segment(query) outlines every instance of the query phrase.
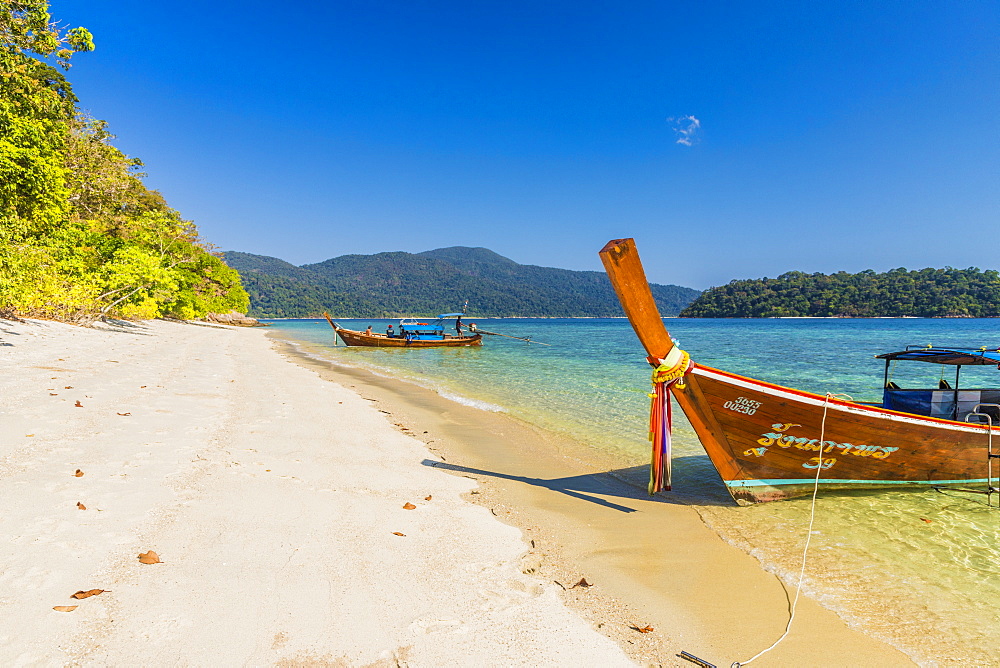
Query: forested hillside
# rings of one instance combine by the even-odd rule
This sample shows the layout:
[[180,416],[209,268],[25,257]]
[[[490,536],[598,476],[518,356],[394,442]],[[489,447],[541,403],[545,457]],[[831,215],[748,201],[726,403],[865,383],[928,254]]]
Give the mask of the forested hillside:
[[212,253],[192,223],[168,206],[163,196],[142,184],[141,162],[116,150],[106,124],[83,113],[64,73],[73,54],[95,49],[91,34],[84,27],[62,31],[50,17],[46,0],[24,0],[17,2],[0,2],[0,316],[32,316],[85,322],[106,316],[145,318],[167,315],[184,318],[248,308],[248,299],[237,274]]
[[[430,315],[459,309],[467,299],[470,313],[480,317],[527,316],[552,317],[619,316],[623,313],[604,272],[564,270],[516,263],[485,248],[452,247],[419,253],[391,252],[372,255],[345,255],[300,268],[275,258],[236,252],[225,252],[225,262],[239,271],[251,298],[250,314],[256,317],[316,317],[327,311],[339,317],[388,317],[406,315]],[[654,295],[663,315],[675,315],[698,295],[697,290],[676,286],[653,285]]]
[[900,267],[881,274],[868,270],[855,274],[840,272],[833,274],[790,272],[774,278],[735,280],[726,285],[707,290],[681,313],[681,317],[835,317],[1000,317],[1000,273],[994,270],[964,269],[926,269],[909,271]]

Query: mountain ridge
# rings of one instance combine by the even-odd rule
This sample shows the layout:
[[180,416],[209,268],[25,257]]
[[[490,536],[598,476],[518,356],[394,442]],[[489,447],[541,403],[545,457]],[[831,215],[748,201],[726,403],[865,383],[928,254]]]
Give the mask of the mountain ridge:
[[[339,317],[395,317],[407,315],[424,316],[457,309],[468,299],[471,313],[479,317],[581,317],[620,316],[624,314],[603,271],[580,271],[521,264],[485,248],[455,246],[414,253],[394,251],[366,255],[350,254],[299,266],[274,257],[227,250],[222,255],[227,265],[238,271],[251,298],[250,315],[257,317],[316,317],[327,311]],[[663,315],[674,316],[701,293],[682,286],[653,284],[651,288]]]

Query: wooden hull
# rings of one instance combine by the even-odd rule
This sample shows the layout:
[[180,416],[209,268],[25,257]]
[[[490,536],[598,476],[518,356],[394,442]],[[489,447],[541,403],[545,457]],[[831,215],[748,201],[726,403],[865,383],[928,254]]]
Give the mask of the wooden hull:
[[337,327],[335,329],[336,333],[347,346],[410,348],[451,347],[478,346],[483,344],[481,335],[463,336],[447,336],[441,339],[415,339],[391,338],[380,335],[366,335],[365,333]]
[[[820,466],[820,489],[894,488],[912,486],[986,484],[988,427],[901,413],[820,396],[696,365],[686,379],[686,387],[672,391],[734,499],[741,504],[775,500],[811,493]],[[994,436],[1000,444],[1000,429],[993,428]]]
[[818,474],[820,490],[916,487],[938,485],[981,485],[981,491],[994,490],[989,474],[991,435],[1000,446],[1000,428],[908,414],[816,395],[744,377],[697,364],[678,354],[656,307],[632,238],[610,241],[601,252],[602,261],[629,320],[654,366],[665,364],[668,357],[672,359],[668,371],[684,378],[668,388],[690,421],[706,451],[736,502],[743,504],[774,500],[812,493]]

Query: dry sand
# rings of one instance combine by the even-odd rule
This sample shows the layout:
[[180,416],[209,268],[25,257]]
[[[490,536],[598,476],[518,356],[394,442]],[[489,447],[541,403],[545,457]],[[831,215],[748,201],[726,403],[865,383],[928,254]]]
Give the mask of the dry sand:
[[[779,636],[787,618],[786,590],[753,559],[719,539],[690,507],[649,498],[612,476],[568,456],[567,443],[515,420],[465,407],[427,391],[304,357],[261,331],[155,321],[85,329],[53,323],[0,321],[0,483],[3,573],[0,577],[0,661],[5,665],[260,665],[411,666],[689,664],[675,657],[683,649],[722,666],[749,657]],[[851,628],[811,600],[801,602],[793,635],[753,666],[912,665],[905,656]],[[156,551],[163,563],[140,564],[137,554]],[[92,589],[110,590],[80,601],[69,595]],[[77,604],[71,613],[52,608]]]
[[[477,484],[420,463],[435,458],[417,438],[400,432],[372,403],[275,353],[262,331],[155,321],[87,329],[53,323],[0,321],[0,530],[6,538],[0,550],[0,662],[4,665],[415,665],[633,665],[624,651],[563,604],[560,586],[532,574],[521,532],[461,497]],[[163,563],[141,564],[136,556],[154,550]],[[108,591],[77,601],[70,595],[95,588]],[[70,613],[52,608],[77,605]]]

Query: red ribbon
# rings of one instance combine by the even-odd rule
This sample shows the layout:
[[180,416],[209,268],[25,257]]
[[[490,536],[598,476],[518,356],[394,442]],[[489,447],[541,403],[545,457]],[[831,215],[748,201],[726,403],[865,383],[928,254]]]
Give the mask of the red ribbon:
[[650,475],[648,490],[651,495],[663,490],[671,491],[671,457],[672,409],[670,399],[670,389],[668,383],[656,383],[651,399],[650,420],[649,432],[652,443],[652,449]]

